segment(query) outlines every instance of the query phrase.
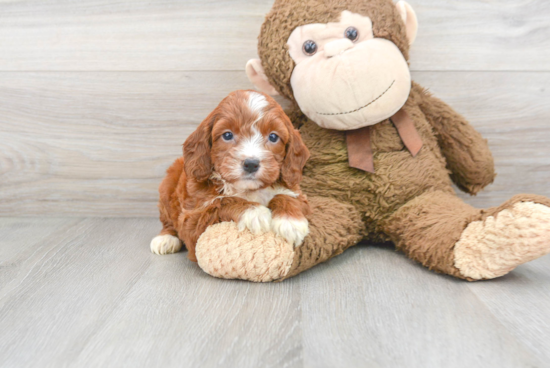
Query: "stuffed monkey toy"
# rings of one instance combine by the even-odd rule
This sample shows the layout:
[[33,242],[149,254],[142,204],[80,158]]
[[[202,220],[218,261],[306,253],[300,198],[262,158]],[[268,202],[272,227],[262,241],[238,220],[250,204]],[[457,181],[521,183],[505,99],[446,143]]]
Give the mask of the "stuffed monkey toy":
[[222,223],[209,227],[197,243],[196,253],[200,267],[212,276],[257,281],[284,280],[337,255],[362,240],[394,242],[398,250],[432,270],[467,280],[490,279],[505,275],[519,265],[547,254],[550,250],[550,199],[535,195],[518,195],[496,208],[476,209],[459,199],[452,188],[452,181],[462,190],[473,195],[495,180],[494,163],[486,141],[462,116],[411,80],[408,64],[409,47],[414,41],[417,30],[417,18],[412,8],[402,0],[396,4],[389,0],[276,0],[261,29],[258,47],[260,59],[247,62],[246,71],[252,83],[260,90],[272,95],[280,94],[290,100],[293,106],[289,115],[312,155],[305,168],[301,187],[308,197],[313,212],[309,218],[309,235],[301,246],[295,248],[270,232],[259,235],[239,231],[234,223]]

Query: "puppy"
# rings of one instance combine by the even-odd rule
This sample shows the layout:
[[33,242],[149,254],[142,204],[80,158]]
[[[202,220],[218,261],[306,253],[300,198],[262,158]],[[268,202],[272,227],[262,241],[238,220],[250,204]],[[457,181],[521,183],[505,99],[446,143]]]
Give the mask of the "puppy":
[[270,96],[254,91],[236,91],[227,96],[186,140],[183,146],[183,157],[177,159],[167,171],[167,175],[159,187],[160,199],[159,203],[160,219],[164,229],[151,241],[151,252],[158,254],[167,254],[179,251],[183,242],[188,250],[188,258],[196,263],[195,250],[196,242],[208,226],[225,221],[234,221],[241,230],[248,229],[253,233],[273,231],[295,246],[301,245],[309,230],[306,217],[310,212],[306,197],[301,192],[299,186],[302,176],[302,171],[310,153],[281,107]]

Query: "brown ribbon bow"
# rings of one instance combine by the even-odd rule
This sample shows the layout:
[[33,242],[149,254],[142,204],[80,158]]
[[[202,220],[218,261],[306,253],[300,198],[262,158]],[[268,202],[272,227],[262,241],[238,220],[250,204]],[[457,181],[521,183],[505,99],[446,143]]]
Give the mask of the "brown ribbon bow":
[[[346,132],[346,140],[348,151],[349,166],[355,168],[368,172],[374,173],[373,151],[371,145],[370,126]],[[423,144],[420,136],[414,125],[414,122],[404,109],[402,109],[390,118],[395,126],[404,144],[414,157],[418,154]]]

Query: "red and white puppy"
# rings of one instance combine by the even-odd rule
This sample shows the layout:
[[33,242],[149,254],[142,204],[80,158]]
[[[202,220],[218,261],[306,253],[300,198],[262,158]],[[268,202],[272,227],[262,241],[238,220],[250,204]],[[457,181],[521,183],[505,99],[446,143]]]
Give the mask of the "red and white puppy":
[[183,149],[183,157],[176,160],[169,169],[159,188],[160,195],[159,208],[163,230],[151,242],[151,252],[158,254],[174,253],[180,250],[182,240],[189,251],[188,258],[196,262],[195,246],[198,239],[208,226],[224,221],[235,221],[241,230],[248,229],[253,233],[272,231],[284,238],[295,246],[301,245],[309,230],[306,218],[310,211],[306,198],[301,192],[299,186],[302,176],[302,171],[310,153],[281,107],[270,96],[254,91],[236,91],[227,96],[186,140]]

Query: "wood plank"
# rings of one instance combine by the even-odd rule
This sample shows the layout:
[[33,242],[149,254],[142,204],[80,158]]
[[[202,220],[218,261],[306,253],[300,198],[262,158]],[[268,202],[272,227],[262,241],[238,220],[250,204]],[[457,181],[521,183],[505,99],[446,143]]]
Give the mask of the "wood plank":
[[241,73],[210,73],[5,73],[0,76],[0,128],[1,132],[0,163],[2,175],[1,210],[3,214],[46,213],[101,214],[105,216],[155,216],[156,212],[157,187],[169,164],[181,154],[181,144],[206,115],[233,89],[250,87]]
[[[170,163],[181,154],[181,144],[206,115],[232,90],[251,87],[243,72],[81,73],[77,72],[17,73],[0,73],[0,200],[0,215],[41,215],[50,213],[89,216],[156,216],[157,187]],[[414,78],[465,115],[488,139],[495,156],[498,175],[496,182],[476,198],[463,197],[478,207],[497,205],[517,193],[530,192],[550,196],[550,166],[549,162],[550,110],[547,103],[550,99],[550,73],[460,72],[415,72]]]
[[463,1],[409,0],[419,19],[419,32],[411,53],[411,69],[421,71],[437,70],[458,71],[472,71],[476,70],[509,71],[549,71],[550,45],[550,24],[548,15],[550,11],[550,2],[543,0],[529,0],[520,2],[512,0],[497,1],[469,0]]
[[403,366],[412,367],[543,367],[550,357],[546,342],[550,337],[547,308],[550,280],[548,256],[520,267],[505,278],[484,282],[470,283],[430,272],[389,247],[360,245],[329,261],[283,283],[258,284],[215,279],[204,273],[182,253],[157,257],[149,252],[148,243],[161,226],[157,219],[26,219],[0,218],[0,254],[6,256],[0,266],[0,276],[7,270],[13,282],[0,290],[0,366],[15,367],[99,366],[104,367],[182,367],[373,367]]
[[[21,241],[40,240],[33,253],[17,265],[19,272],[13,283],[18,286],[0,294],[0,366],[60,366],[143,367],[159,366],[166,367],[207,367],[218,366],[251,367],[301,367],[299,291],[294,282],[264,285],[215,279],[202,272],[197,265],[187,260],[185,252],[163,257],[150,254],[148,243],[161,226],[157,219],[99,219],[74,221],[69,219],[65,225],[72,225],[71,230],[61,229],[38,239],[29,231]],[[16,220],[20,227],[46,223],[39,219],[0,220],[0,224]],[[22,234],[12,225],[8,239]],[[17,244],[1,242],[2,249]]]
[[[61,228],[42,238],[36,238],[32,230],[26,233],[21,241],[38,240],[32,252],[26,252],[27,257],[19,262],[11,284],[0,292],[0,366],[68,366],[88,340],[109,316],[147,268],[151,260],[144,235],[152,226],[153,220],[96,219],[92,220],[67,221],[68,229]],[[39,223],[43,220],[23,220],[23,224]],[[17,243],[1,245],[16,247]]]
[[[470,290],[466,282],[431,272],[389,248],[360,246],[349,250],[342,255],[299,276],[301,282],[302,332],[304,339],[304,365],[310,367],[512,367],[543,366],[521,340],[512,335]],[[499,306],[507,312],[514,311],[518,303],[507,301]],[[534,323],[524,327],[531,333],[538,328]],[[550,333],[541,333],[547,342]],[[540,318],[537,312],[533,318]]]
[[44,254],[43,241],[54,234],[63,233],[67,231],[81,220],[75,219],[71,220],[60,218],[44,218],[40,220],[28,220],[12,218],[0,218],[0,298],[8,289],[12,289],[21,283],[22,278],[26,273],[25,267],[21,265],[27,262],[29,258],[34,257],[38,254]]
[[475,198],[460,192],[460,196],[473,205],[479,207],[497,206],[517,193],[532,193],[550,196],[550,167],[548,142],[550,138],[550,105],[550,91],[547,86],[550,81],[550,73],[508,73],[504,72],[476,73],[469,72],[459,73],[435,73],[423,72],[414,74],[414,79],[465,116],[481,133],[488,141],[494,157],[497,174],[496,181]]
[[153,257],[151,266],[106,322],[90,340],[74,362],[76,366],[127,367],[182,367],[302,367],[299,295],[299,288],[295,281],[278,284],[259,284],[215,279],[202,272],[197,266],[179,255],[165,257]]
[[[130,71],[243,70],[246,61],[256,56],[256,38],[265,15],[272,5],[272,0],[204,0],[182,1],[170,0],[152,2],[145,0],[114,2],[102,0],[84,0],[76,2],[69,0],[14,0],[0,2],[0,71]],[[550,70],[550,26],[548,20],[550,5],[546,0],[530,0],[519,2],[513,0],[499,1],[464,0],[460,2],[433,0],[409,0],[417,12],[420,23],[419,35],[412,54],[412,70]]]
[[529,263],[521,266],[508,275],[490,282],[478,282],[468,284],[469,289],[482,301],[491,312],[510,333],[527,346],[534,356],[543,362],[550,362],[550,316],[549,310],[550,302],[550,254]]
[[65,0],[38,1],[16,0],[7,2],[0,2],[0,12],[4,20],[0,23],[0,34],[7,35],[0,38],[0,70],[58,70],[87,71],[107,70],[111,71],[148,70],[243,70],[247,60],[256,54],[257,37],[264,15],[272,5],[270,0],[232,0],[156,1],[138,0],[114,2],[102,0],[86,0],[77,2]]
[[[283,283],[260,284],[214,279],[185,258],[185,253],[157,257],[149,252],[148,243],[160,226],[157,219],[24,219],[0,218],[0,252],[10,264],[11,286],[0,290],[0,366],[55,367],[59,366],[144,367],[215,367],[381,367],[396,366],[419,367],[543,367],[550,357],[546,342],[550,337],[547,312],[550,256],[522,266],[509,275],[497,280],[470,283],[430,272],[389,247],[361,245],[330,261]],[[0,280],[7,269],[5,262],[0,265]]]

